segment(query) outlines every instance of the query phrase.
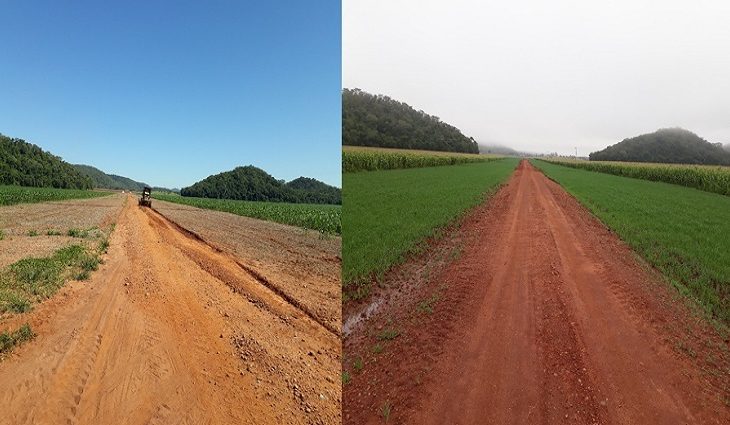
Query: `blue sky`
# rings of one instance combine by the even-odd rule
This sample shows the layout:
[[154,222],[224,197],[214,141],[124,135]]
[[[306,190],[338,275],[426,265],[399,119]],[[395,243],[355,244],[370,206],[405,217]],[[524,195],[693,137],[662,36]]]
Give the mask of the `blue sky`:
[[341,91],[341,1],[211,1],[199,2],[121,1],[117,2],[83,1],[66,2],[17,0],[2,3],[0,33],[0,133],[32,142],[72,163],[81,163],[158,186],[184,187],[212,174],[251,164],[264,169],[276,178],[290,180],[302,175],[340,186]]

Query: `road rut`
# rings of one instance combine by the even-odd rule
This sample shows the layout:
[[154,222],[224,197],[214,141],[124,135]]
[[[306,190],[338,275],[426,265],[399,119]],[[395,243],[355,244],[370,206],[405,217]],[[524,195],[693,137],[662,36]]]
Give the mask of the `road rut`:
[[[345,423],[377,423],[383,419],[383,406],[392,405],[391,419],[399,423],[428,424],[565,424],[648,424],[729,423],[730,411],[722,399],[728,397],[728,371],[718,367],[713,377],[675,347],[695,321],[668,294],[666,284],[620,241],[561,188],[523,160],[508,184],[485,207],[468,218],[460,231],[468,234],[462,255],[434,279],[447,285],[432,317],[401,313],[412,308],[407,302],[392,304],[373,320],[379,330],[384,326],[400,326],[402,337],[389,348],[390,354],[366,356],[366,369],[345,392]],[[361,348],[371,327],[344,344],[347,358]],[[727,341],[714,341],[727,348]],[[417,296],[427,299],[427,291]]]
[[15,321],[29,321],[39,336],[0,364],[0,400],[5,408],[0,423],[17,424],[81,424],[104,423],[145,424],[294,423],[339,423],[340,391],[334,380],[339,374],[340,352],[339,337],[263,285],[229,256],[183,233],[155,211],[138,208],[130,196],[113,233],[105,263],[87,283],[71,282],[56,296]]

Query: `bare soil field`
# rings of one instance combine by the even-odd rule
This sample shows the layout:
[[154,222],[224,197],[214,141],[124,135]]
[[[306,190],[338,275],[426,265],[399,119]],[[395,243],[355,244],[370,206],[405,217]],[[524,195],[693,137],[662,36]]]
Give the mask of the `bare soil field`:
[[352,376],[343,391],[343,424],[405,423],[410,424],[565,424],[686,424],[690,423],[719,424],[730,423],[730,341],[689,308],[650,267],[567,193],[524,160],[507,185],[487,202],[470,213],[451,236],[434,243],[427,253],[390,272],[371,304],[350,306],[344,318],[349,327],[344,343],[345,370]]
[[322,235],[315,231],[307,231],[289,226],[218,211],[204,210],[198,208],[156,200],[153,208],[179,225],[197,234],[213,245],[233,254],[256,274],[271,284],[274,289],[309,313],[318,321],[335,333],[341,333],[341,237]]
[[[16,424],[101,423],[143,424],[212,424],[235,423],[335,424],[341,422],[341,347],[339,337],[244,268],[245,261],[230,253],[218,250],[153,210],[139,208],[132,196],[120,212],[103,265],[85,282],[71,282],[50,299],[36,306],[31,312],[13,316],[0,324],[0,329],[28,322],[39,336],[15,350],[10,357],[0,363],[0,402],[4,408],[0,423]],[[272,253],[265,258],[276,261]],[[304,294],[301,302],[310,302]]]
[[[78,244],[80,239],[67,236],[69,229],[78,229],[83,230],[95,227],[101,229],[105,228],[115,221],[122,207],[122,200],[126,198],[121,194],[114,194],[110,196],[99,198],[6,206],[0,208],[0,228],[5,236],[0,241],[0,268],[26,257],[46,257],[58,249],[73,242]],[[48,236],[48,231],[60,233]],[[30,236],[28,232],[36,232],[36,236]]]

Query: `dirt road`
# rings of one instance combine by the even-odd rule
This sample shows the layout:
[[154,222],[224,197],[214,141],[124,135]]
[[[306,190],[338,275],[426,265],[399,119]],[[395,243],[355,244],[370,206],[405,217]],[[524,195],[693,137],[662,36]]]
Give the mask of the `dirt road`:
[[446,286],[432,316],[415,314],[410,300],[425,299],[430,292],[416,289],[397,302],[392,302],[372,322],[376,329],[399,325],[402,336],[386,349],[386,355],[362,354],[373,341],[366,336],[374,331],[363,328],[345,344],[346,357],[358,352],[366,358],[364,372],[345,388],[345,423],[379,423],[386,417],[399,423],[428,424],[566,424],[659,424],[730,423],[728,344],[671,297],[665,283],[638,261],[630,250],[561,188],[523,160],[507,186],[466,220],[461,231],[466,235],[461,257],[432,279]]
[[131,196],[119,217],[104,264],[86,283],[71,282],[50,300],[36,307],[32,312],[11,319],[19,324],[28,320],[39,337],[17,350],[11,357],[0,363],[0,424],[85,424],[108,423],[137,424],[206,424],[259,423],[327,424],[340,422],[340,337],[264,285],[229,253],[219,251],[178,228],[157,212],[139,208]]

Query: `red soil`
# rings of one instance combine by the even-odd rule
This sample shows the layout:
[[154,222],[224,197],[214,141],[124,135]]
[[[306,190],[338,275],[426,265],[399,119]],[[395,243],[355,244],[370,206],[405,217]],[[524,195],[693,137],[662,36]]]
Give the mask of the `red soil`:
[[[730,423],[730,362],[727,357],[729,343],[678,299],[658,275],[638,259],[633,252],[561,188],[523,160],[510,182],[487,203],[467,216],[457,236],[465,241],[461,256],[425,281],[411,281],[396,302],[382,301],[383,307],[344,340],[345,367],[354,377],[344,388],[343,419],[346,424],[381,423],[387,418],[392,423],[434,424],[613,423],[639,424]],[[434,292],[440,295],[430,315],[417,307]],[[401,334],[392,341],[377,341],[380,329],[397,329]],[[355,372],[352,361],[363,357],[364,370]],[[378,342],[384,351],[372,349]]]

